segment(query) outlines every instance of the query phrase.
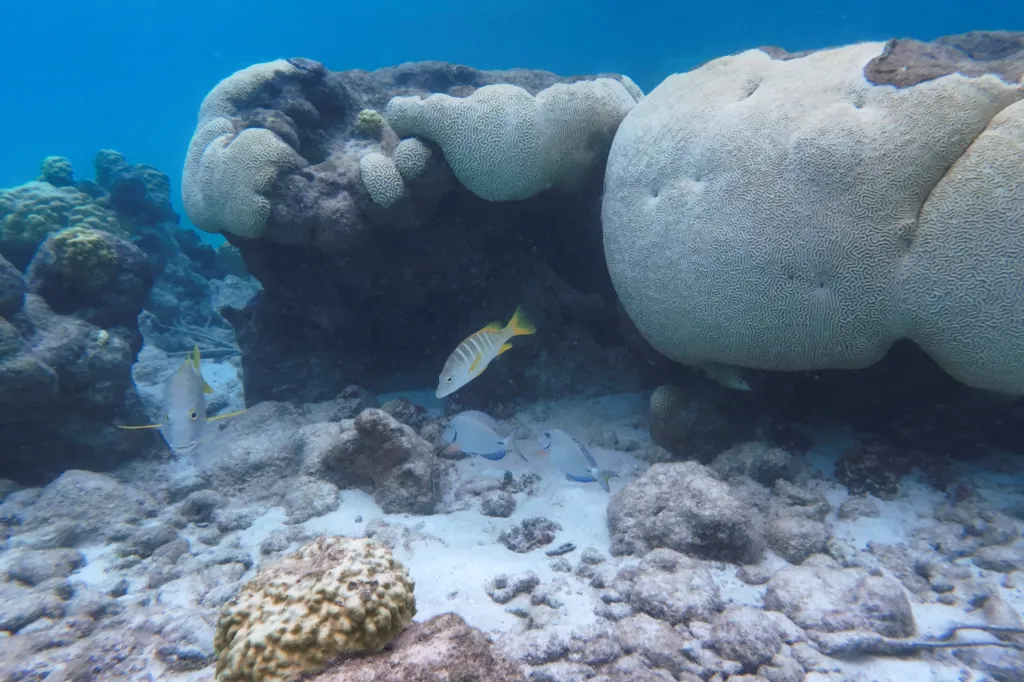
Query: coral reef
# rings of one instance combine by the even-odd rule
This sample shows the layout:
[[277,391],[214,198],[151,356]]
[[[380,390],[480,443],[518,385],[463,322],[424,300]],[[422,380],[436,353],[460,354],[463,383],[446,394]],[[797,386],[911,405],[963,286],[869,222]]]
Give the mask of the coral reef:
[[18,187],[0,191],[0,253],[19,269],[25,268],[39,245],[49,236],[67,227],[76,227],[102,231],[124,236],[125,232],[121,227],[114,212],[96,203],[91,197],[74,186],[55,187],[47,182],[32,181]]
[[371,540],[336,537],[320,537],[255,575],[222,609],[213,644],[217,655],[216,678],[222,682],[285,682],[303,674],[319,672],[342,653],[378,651],[402,631],[415,614],[414,582],[388,549]]
[[1024,185],[1019,160],[1024,144],[1024,89],[1015,77],[1024,61],[1020,47],[998,34],[945,39],[939,46],[910,40],[865,43],[797,54],[764,48],[717,59],[687,73],[670,76],[625,115],[609,154],[603,209],[605,248],[610,272],[625,309],[651,344],[674,361],[690,364],[716,362],[770,370],[860,369],[878,361],[899,338],[911,339],[947,372],[969,386],[1016,394],[1024,393],[1024,370],[1016,359],[1024,350],[1024,337],[1017,322],[1024,314],[1024,299],[1013,282],[1021,280],[1024,245],[1018,225]]
[[5,344],[0,356],[0,392],[6,407],[4,419],[0,420],[0,437],[6,476],[26,482],[36,482],[54,477],[74,461],[77,466],[103,469],[137,454],[140,439],[120,434],[111,426],[115,413],[142,420],[130,370],[143,341],[136,320],[153,282],[145,255],[133,244],[109,233],[79,228],[71,228],[57,233],[42,244],[28,267],[27,282],[10,270],[5,287],[12,287],[0,299],[18,303],[8,308],[8,320],[0,319]]
[[[616,77],[563,78],[540,70],[484,71],[436,62],[411,63],[375,71],[332,72],[311,60],[295,59],[256,65],[226,78],[205,99],[183,178],[186,210],[201,229],[224,232],[264,289],[245,309],[229,315],[241,346],[247,399],[326,400],[337,386],[358,383],[372,388],[398,374],[430,382],[453,347],[468,334],[523,303],[546,333],[522,345],[517,363],[508,363],[483,387],[459,396],[469,404],[488,406],[517,396],[554,396],[642,385],[641,371],[618,338],[613,321],[614,296],[602,260],[597,207],[604,153],[619,118],[635,101]],[[572,92],[620,103],[591,121],[600,129],[588,138],[582,128],[536,138],[548,152],[564,151],[565,168],[553,162],[531,175],[576,185],[574,192],[532,190],[527,201],[495,202],[480,200],[453,177],[444,152],[425,139],[398,140],[387,127],[377,140],[360,135],[360,112],[384,110],[394,98],[440,95],[471,101],[473,92],[488,86],[513,89],[531,103],[520,124],[528,126],[538,112],[573,106]],[[264,157],[225,156],[247,134],[272,137],[303,159],[297,166],[270,163],[257,198],[224,195],[234,184],[212,182],[213,169],[256,168]],[[258,228],[238,229],[235,218],[217,216],[211,206],[222,212],[258,210]],[[613,369],[601,387],[586,367],[598,363]],[[410,334],[411,329],[433,330],[427,335]]]
[[7,476],[28,484],[46,481],[61,473],[71,461],[76,466],[105,470],[139,454],[150,441],[146,434],[121,432],[112,427],[116,417],[128,423],[144,423],[160,417],[140,399],[132,383],[132,370],[144,340],[171,353],[191,349],[198,339],[205,345],[211,341],[230,353],[235,344],[229,323],[214,308],[218,304],[242,306],[258,287],[236,262],[233,270],[246,278],[228,283],[211,246],[199,243],[194,233],[176,229],[180,218],[171,210],[169,178],[151,166],[130,163],[117,151],[101,150],[95,157],[96,180],[76,180],[71,164],[61,156],[44,159],[39,180],[0,192],[0,255],[0,272],[0,398],[7,410],[0,422],[0,446]]

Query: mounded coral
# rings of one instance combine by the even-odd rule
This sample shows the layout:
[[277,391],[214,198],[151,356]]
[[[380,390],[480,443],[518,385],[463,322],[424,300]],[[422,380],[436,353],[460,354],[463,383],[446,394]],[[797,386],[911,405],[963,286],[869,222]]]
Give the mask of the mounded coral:
[[685,390],[680,386],[672,384],[665,384],[656,388],[652,393],[649,400],[649,404],[652,415],[656,418],[668,418],[675,414],[682,409]]
[[67,158],[58,156],[47,156],[42,162],[40,168],[41,176],[37,179],[41,182],[46,182],[56,187],[72,186],[76,183],[73,177],[73,167],[71,163]]
[[371,152],[360,159],[359,167],[361,180],[371,198],[375,203],[384,208],[390,208],[400,202],[406,195],[405,183],[394,161],[380,152]]
[[59,232],[41,244],[27,271],[30,290],[43,296],[54,311],[60,314],[73,314],[94,324],[107,325],[139,313],[154,282],[148,256],[132,242],[104,232],[80,228],[70,228]]
[[68,285],[86,292],[92,292],[103,288],[114,274],[117,264],[116,255],[100,232],[77,227],[63,230],[52,237],[48,243],[54,254],[59,267]]
[[400,137],[416,136],[438,144],[455,175],[466,188],[483,199],[494,201],[526,199],[553,187],[569,190],[576,189],[589,172],[603,161],[617,127],[636,102],[621,81],[611,78],[598,78],[570,83],[555,83],[534,96],[521,87],[505,84],[487,85],[462,98],[438,93],[423,100],[415,96],[393,97],[384,110],[388,123]]
[[398,635],[415,616],[414,582],[403,565],[392,557],[391,551],[373,540],[338,537],[320,537],[256,575],[223,607],[213,642],[217,655],[216,673],[218,682],[283,682],[324,669],[334,659],[344,653],[378,651]]
[[397,145],[394,152],[394,163],[401,176],[407,181],[411,182],[423,176],[427,171],[434,156],[433,152],[428,145],[416,138],[406,138]]
[[876,363],[899,338],[917,343],[952,376],[971,387],[1024,394],[1024,300],[1019,283],[1024,280],[1024,87],[1019,83],[1024,51],[999,36],[979,36],[988,46],[958,49],[958,37],[927,45],[910,40],[860,44],[792,56],[768,47],[714,60],[691,72],[669,77],[635,106],[620,125],[610,151],[603,202],[604,245],[609,270],[623,305],[648,342],[674,361],[692,365],[714,362],[771,370],[853,369]]
[[17,267],[24,268],[31,258],[36,248],[49,236],[65,228],[86,228],[121,235],[125,234],[113,212],[99,205],[88,195],[73,186],[56,187],[48,182],[33,181],[10,189],[0,190],[0,252]]
[[187,213],[196,227],[211,232],[227,232],[242,236],[255,237],[261,234],[270,215],[272,205],[265,195],[282,171],[305,165],[303,158],[274,132],[265,128],[238,129],[236,101],[245,100],[279,74],[293,74],[297,68],[286,59],[247,67],[222,80],[206,97],[201,105],[198,124],[189,146],[182,178],[182,198]]
[[359,136],[372,139],[379,139],[383,130],[385,123],[384,117],[380,113],[375,110],[369,109],[363,109],[358,113],[353,132]]

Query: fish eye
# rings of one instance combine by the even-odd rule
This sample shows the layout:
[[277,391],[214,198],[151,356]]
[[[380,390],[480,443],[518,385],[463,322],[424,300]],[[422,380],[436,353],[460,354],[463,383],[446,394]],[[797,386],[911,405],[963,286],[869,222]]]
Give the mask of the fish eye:
[[190,413],[190,419],[195,420],[196,420],[198,416],[196,411],[194,410],[193,409]]
[[446,378],[446,382],[449,383],[450,383],[453,381],[453,377],[450,376]]

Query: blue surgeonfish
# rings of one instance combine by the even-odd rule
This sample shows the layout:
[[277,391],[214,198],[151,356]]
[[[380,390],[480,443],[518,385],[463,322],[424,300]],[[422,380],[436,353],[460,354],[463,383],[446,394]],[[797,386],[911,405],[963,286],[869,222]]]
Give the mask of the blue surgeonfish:
[[599,468],[595,458],[581,442],[565,431],[558,429],[549,429],[541,434],[538,440],[541,450],[540,454],[546,454],[555,468],[564,473],[569,480],[579,482],[597,482],[606,491],[610,492],[608,479],[619,476],[616,472]]
[[509,323],[503,326],[500,322],[493,322],[463,340],[449,356],[440,374],[435,397],[442,398],[454,392],[481,374],[492,360],[512,347],[508,341],[515,336],[535,334],[536,329],[524,316],[518,307]]
[[[492,461],[501,460],[507,452],[510,444],[515,447],[513,439],[500,436],[497,432],[498,424],[491,416],[479,411],[472,410],[462,412],[452,417],[442,434],[443,440],[449,444],[447,450],[454,452],[462,452],[479,456]],[[524,456],[516,449],[517,454],[525,460]]]
[[158,429],[170,448],[176,453],[181,454],[191,452],[200,442],[200,437],[207,422],[223,419],[241,414],[244,410],[207,418],[205,395],[214,392],[204,379],[201,372],[201,361],[199,347],[195,346],[193,350],[170,378],[164,388],[163,413],[161,423],[141,426],[118,426],[123,429]]

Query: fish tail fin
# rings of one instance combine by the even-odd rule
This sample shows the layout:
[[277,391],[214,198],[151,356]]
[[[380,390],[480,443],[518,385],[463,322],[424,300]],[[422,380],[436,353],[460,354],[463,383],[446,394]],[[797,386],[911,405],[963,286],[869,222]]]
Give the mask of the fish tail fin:
[[220,420],[229,418],[240,415],[246,412],[247,409],[237,411],[228,413],[207,418],[207,422]]
[[603,469],[595,469],[592,473],[596,482],[607,492],[610,492],[609,479],[620,476],[614,471]]
[[189,359],[194,368],[199,372],[201,364],[201,360],[200,351],[198,345],[196,344],[193,349],[189,356]]
[[521,307],[517,307],[515,312],[506,327],[511,332],[512,336],[527,335],[536,334],[536,327],[527,319],[522,311]]

